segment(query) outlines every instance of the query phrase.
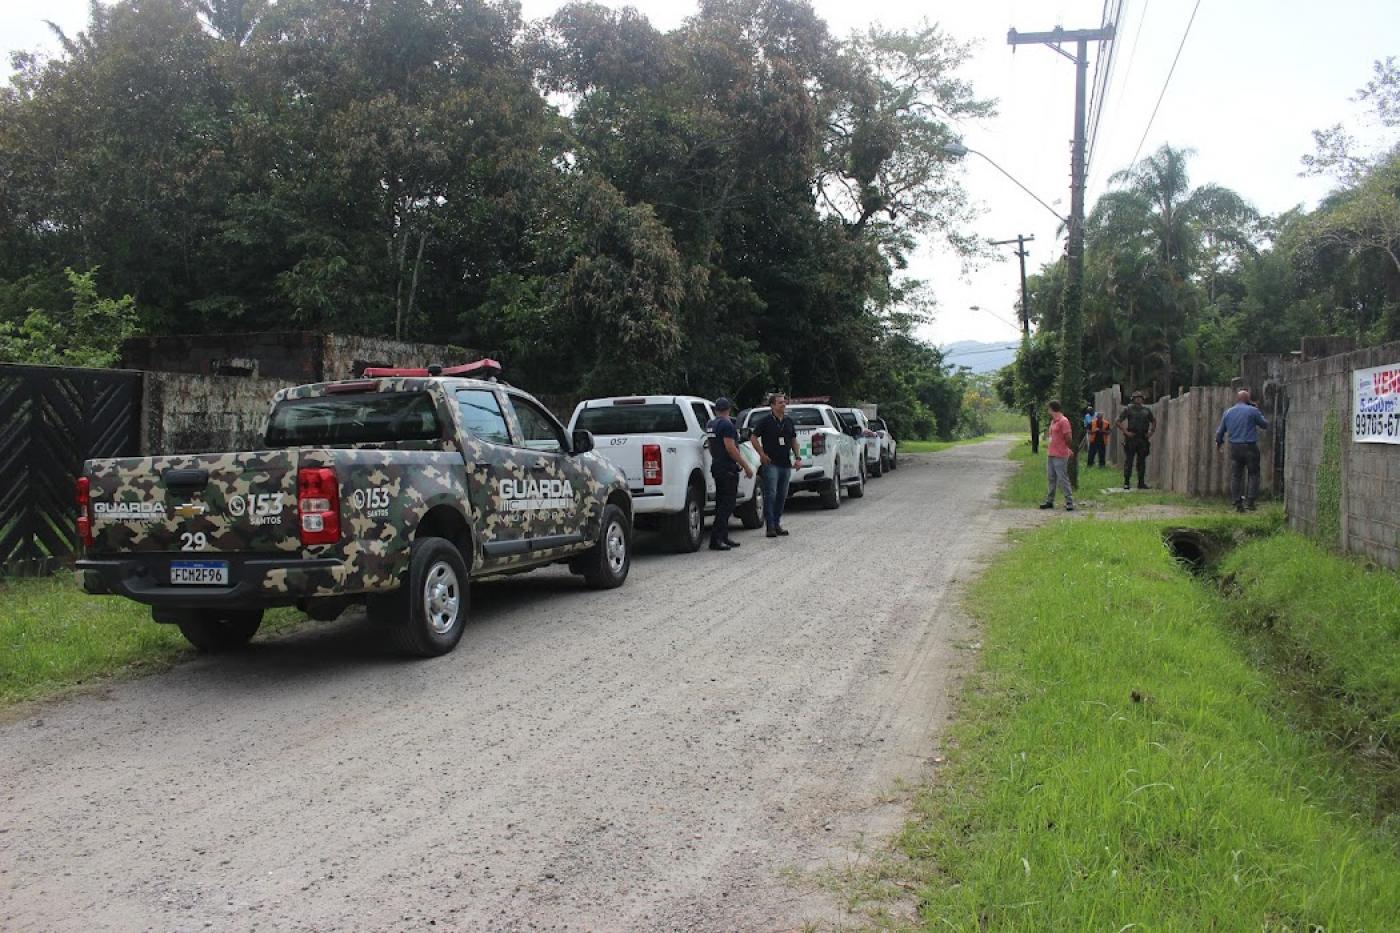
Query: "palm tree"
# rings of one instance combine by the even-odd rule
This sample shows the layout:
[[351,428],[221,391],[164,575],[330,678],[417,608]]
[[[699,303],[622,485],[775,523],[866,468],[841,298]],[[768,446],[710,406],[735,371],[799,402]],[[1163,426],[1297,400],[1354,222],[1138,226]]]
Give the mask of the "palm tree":
[[1173,372],[1173,349],[1185,331],[1187,321],[1200,304],[1198,290],[1204,253],[1229,250],[1252,252],[1251,232],[1258,213],[1234,191],[1217,185],[1190,186],[1186,164],[1194,150],[1164,146],[1138,163],[1109,177],[1114,189],[1098,199],[1087,225],[1089,249],[1116,255],[1108,264],[1116,307],[1132,315],[1123,331],[1131,342],[1122,354],[1130,360],[1151,364],[1151,371],[1159,373],[1164,391],[1171,391]]
[[246,42],[267,10],[267,0],[197,0],[196,8],[211,30],[224,40],[240,47]]

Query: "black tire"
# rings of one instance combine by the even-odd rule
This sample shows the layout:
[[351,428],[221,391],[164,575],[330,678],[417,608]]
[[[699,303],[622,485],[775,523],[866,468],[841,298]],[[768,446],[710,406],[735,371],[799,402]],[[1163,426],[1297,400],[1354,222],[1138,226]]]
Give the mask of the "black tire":
[[[626,579],[630,569],[632,532],[631,525],[622,509],[615,505],[610,504],[605,507],[601,520],[598,542],[572,565],[584,578],[588,586],[595,589],[609,589],[621,586]],[[619,545],[621,554],[617,553]]]
[[891,453],[889,468],[892,471],[897,470],[898,466],[897,459],[897,450]]
[[263,614],[261,609],[222,612],[180,621],[176,624],[184,636],[198,651],[205,653],[222,653],[238,649],[246,645],[259,629]]
[[828,483],[822,490],[820,495],[823,508],[830,510],[839,508],[841,503],[840,465],[839,461],[834,461],[833,474]]
[[874,478],[878,478],[882,476],[884,472],[884,460],[882,454],[876,461],[871,469],[870,477]]
[[866,476],[864,460],[862,459],[858,473],[858,482],[847,487],[849,498],[856,499],[864,497],[864,488]]
[[452,651],[460,640],[464,631],[469,604],[469,577],[467,567],[461,553],[455,545],[443,538],[427,537],[413,541],[410,563],[404,583],[396,591],[372,597],[369,604],[370,615],[375,621],[385,625],[394,646],[403,653],[420,657],[436,657]]
[[685,504],[682,511],[673,515],[667,515],[664,520],[663,533],[668,549],[676,553],[692,553],[699,549],[703,540],[704,514],[704,486],[693,482],[688,486]]
[[754,494],[750,500],[737,508],[735,514],[740,520],[744,529],[753,530],[764,526],[765,520],[763,510],[763,487],[761,478],[755,480]]

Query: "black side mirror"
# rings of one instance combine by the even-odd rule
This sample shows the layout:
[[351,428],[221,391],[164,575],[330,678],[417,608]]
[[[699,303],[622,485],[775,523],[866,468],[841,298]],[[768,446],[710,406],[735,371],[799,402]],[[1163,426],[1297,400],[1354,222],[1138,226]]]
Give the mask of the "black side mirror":
[[739,429],[739,435],[740,443],[744,443],[750,441],[753,435],[752,429],[748,427]]
[[573,432],[571,440],[572,446],[572,454],[577,455],[587,453],[595,449],[594,437],[590,431],[580,429]]

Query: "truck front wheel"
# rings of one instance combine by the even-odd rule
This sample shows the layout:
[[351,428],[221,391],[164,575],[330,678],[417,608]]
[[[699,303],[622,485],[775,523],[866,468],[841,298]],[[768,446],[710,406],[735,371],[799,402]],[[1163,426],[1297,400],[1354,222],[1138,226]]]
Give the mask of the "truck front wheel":
[[469,576],[463,557],[455,545],[443,538],[427,537],[414,541],[406,583],[397,590],[373,597],[369,605],[371,618],[386,625],[395,646],[405,653],[421,657],[440,656],[453,650],[462,637],[468,609]]
[[621,586],[626,579],[630,568],[631,550],[631,527],[626,515],[618,506],[610,504],[605,507],[602,517],[599,540],[594,547],[577,559],[576,571],[583,575],[587,584],[593,589],[609,589]]
[[234,650],[247,644],[259,629],[263,613],[261,609],[226,611],[215,614],[203,615],[183,619],[177,622],[177,626],[188,641],[202,653],[219,653]]
[[763,510],[763,487],[761,477],[755,481],[754,494],[748,501],[737,508],[735,514],[745,529],[752,530],[763,527],[765,520]]
[[824,509],[836,509],[840,507],[841,497],[840,461],[835,461],[833,472],[828,484],[821,490],[821,501]]

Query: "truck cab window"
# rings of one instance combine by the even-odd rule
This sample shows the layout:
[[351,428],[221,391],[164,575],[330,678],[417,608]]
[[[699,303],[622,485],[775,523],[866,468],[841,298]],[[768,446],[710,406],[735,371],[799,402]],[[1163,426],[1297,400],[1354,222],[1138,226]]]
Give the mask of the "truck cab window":
[[510,399],[522,431],[521,446],[538,451],[564,454],[568,452],[570,446],[566,443],[563,431],[551,416],[524,398],[512,395]]
[[488,390],[464,389],[457,392],[456,396],[463,424],[467,431],[477,439],[493,444],[510,445],[511,439],[506,420],[495,393]]

